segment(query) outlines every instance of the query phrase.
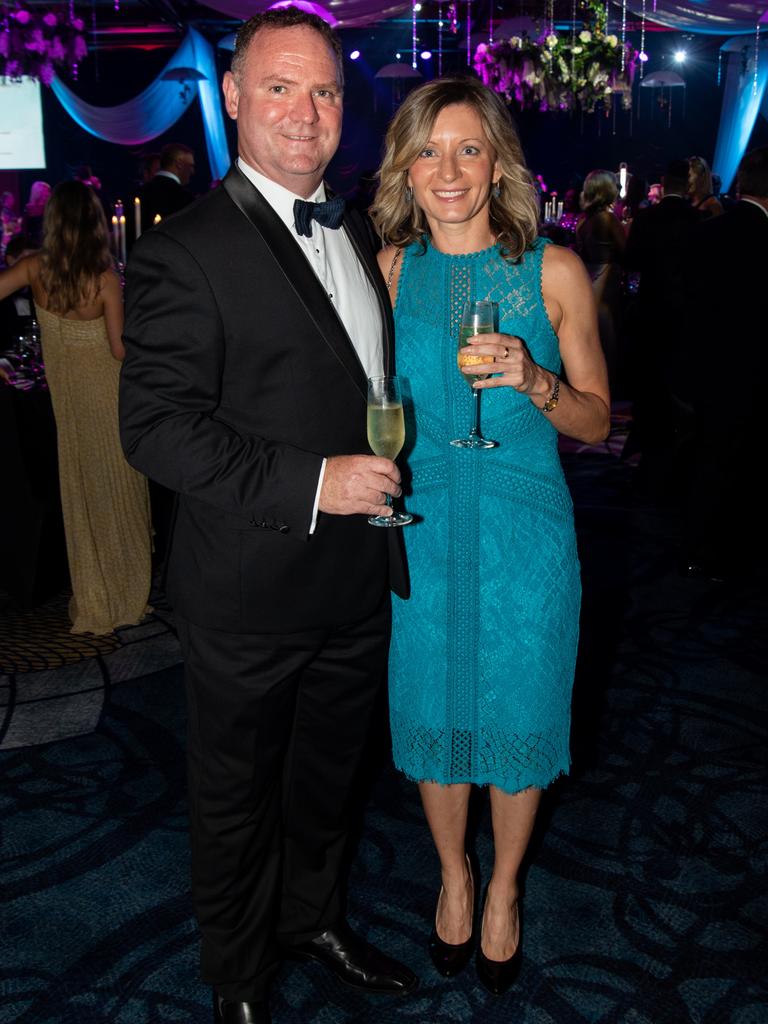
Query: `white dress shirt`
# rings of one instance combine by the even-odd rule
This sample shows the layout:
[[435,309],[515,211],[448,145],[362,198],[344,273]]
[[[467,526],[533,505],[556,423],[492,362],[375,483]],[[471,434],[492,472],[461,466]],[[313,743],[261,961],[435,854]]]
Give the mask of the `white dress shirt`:
[[[238,157],[237,164],[240,170],[257,189],[289,230],[330,299],[350,339],[367,377],[383,375],[385,371],[383,360],[383,327],[376,293],[367,276],[345,231],[323,227],[313,220],[311,237],[300,235],[296,231],[293,210],[295,200],[300,197],[258,172]],[[319,500],[326,464],[325,458],[320,473],[309,534],[315,531]],[[324,184],[322,183],[308,201],[324,202],[326,198]]]

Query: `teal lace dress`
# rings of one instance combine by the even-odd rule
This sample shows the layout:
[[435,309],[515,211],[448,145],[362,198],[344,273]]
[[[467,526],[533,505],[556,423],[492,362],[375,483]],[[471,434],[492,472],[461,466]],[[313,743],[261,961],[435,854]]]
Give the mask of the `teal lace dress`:
[[396,308],[397,372],[406,382],[407,468],[413,476],[406,507],[420,519],[403,530],[411,581],[411,597],[405,601],[395,597],[390,668],[391,722],[395,763],[411,780],[494,785],[510,793],[546,785],[569,768],[570,701],[577,648],[580,586],[571,498],[560,466],[555,428],[528,398],[507,387],[482,392],[481,425],[485,436],[500,441],[498,449],[472,450],[451,447],[450,440],[466,436],[472,420],[472,396],[455,363],[461,308],[468,298],[487,298],[499,304],[499,330],[524,338],[534,361],[557,373],[560,368],[559,346],[541,298],[541,268],[546,241],[539,239],[518,265],[504,261],[496,248],[457,257],[412,244],[403,254]]

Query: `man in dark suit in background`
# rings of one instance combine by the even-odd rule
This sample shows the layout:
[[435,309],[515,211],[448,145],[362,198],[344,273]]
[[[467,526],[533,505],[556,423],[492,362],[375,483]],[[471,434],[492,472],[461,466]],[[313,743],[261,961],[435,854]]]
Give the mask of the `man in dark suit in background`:
[[[150,180],[139,189],[137,194],[141,202],[141,216],[142,232],[154,226],[156,217],[164,218],[178,212],[191,204],[196,197],[187,188],[195,169],[194,153],[190,148],[180,143],[167,143],[159,153],[159,167]],[[173,517],[174,494],[157,480],[149,479],[152,524],[154,536],[153,566],[159,567],[163,565],[167,556]],[[130,215],[127,219],[129,249],[132,253],[134,242],[134,219]]]
[[686,291],[688,312],[687,353],[695,416],[695,472],[689,497],[683,568],[686,576],[719,579],[766,569],[767,548],[763,506],[755,488],[765,459],[763,414],[768,344],[767,288],[768,278],[768,145],[748,152],[741,161],[737,176],[738,200],[721,215],[702,224],[694,234]]
[[183,209],[194,201],[195,195],[187,188],[195,170],[195,160],[193,151],[188,147],[180,143],[168,143],[161,149],[159,168],[154,177],[139,189],[137,194],[141,202],[141,223],[143,232],[154,225],[156,217],[164,218]]
[[242,27],[224,84],[227,113],[237,121],[239,158],[217,190],[139,239],[129,264],[121,413],[123,443],[130,463],[180,493],[169,561],[168,585],[183,648],[189,711],[188,750],[194,903],[202,936],[202,977],[214,987],[214,1020],[228,1024],[268,1023],[268,987],[283,955],[318,960],[348,983],[370,991],[403,994],[416,985],[414,974],[353,934],[343,917],[340,877],[351,791],[367,744],[374,707],[385,680],[389,623],[389,587],[408,592],[395,531],[368,526],[366,515],[388,513],[384,494],[400,495],[400,475],[393,461],[366,454],[366,377],[391,371],[391,308],[365,228],[354,210],[339,224],[343,203],[326,200],[322,175],[339,142],[342,112],[342,56],[339,42],[325,21],[291,8],[255,16]]
[[641,450],[641,478],[650,495],[665,500],[674,495],[689,455],[692,414],[689,403],[688,370],[683,353],[686,307],[683,285],[686,263],[690,256],[690,236],[700,218],[687,199],[688,161],[680,159],[669,162],[662,180],[662,198],[658,204],[639,210],[632,221],[624,257],[626,269],[640,271],[636,318],[632,327],[633,426],[625,454]]

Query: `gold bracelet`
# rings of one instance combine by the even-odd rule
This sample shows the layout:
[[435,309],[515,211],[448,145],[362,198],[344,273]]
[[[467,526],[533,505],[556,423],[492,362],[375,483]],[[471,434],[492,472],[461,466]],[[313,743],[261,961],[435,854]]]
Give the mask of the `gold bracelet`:
[[555,376],[554,386],[553,387],[552,392],[548,400],[543,404],[542,411],[545,413],[550,413],[555,409],[559,402],[560,380],[558,376]]

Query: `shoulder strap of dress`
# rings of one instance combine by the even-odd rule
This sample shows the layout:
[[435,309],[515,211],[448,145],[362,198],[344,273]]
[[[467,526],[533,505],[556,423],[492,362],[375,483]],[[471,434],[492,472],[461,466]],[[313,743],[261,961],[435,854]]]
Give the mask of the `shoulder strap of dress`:
[[391,287],[393,282],[396,266],[402,252],[402,248],[397,248],[393,257],[389,270],[386,283],[388,291],[391,291]]

